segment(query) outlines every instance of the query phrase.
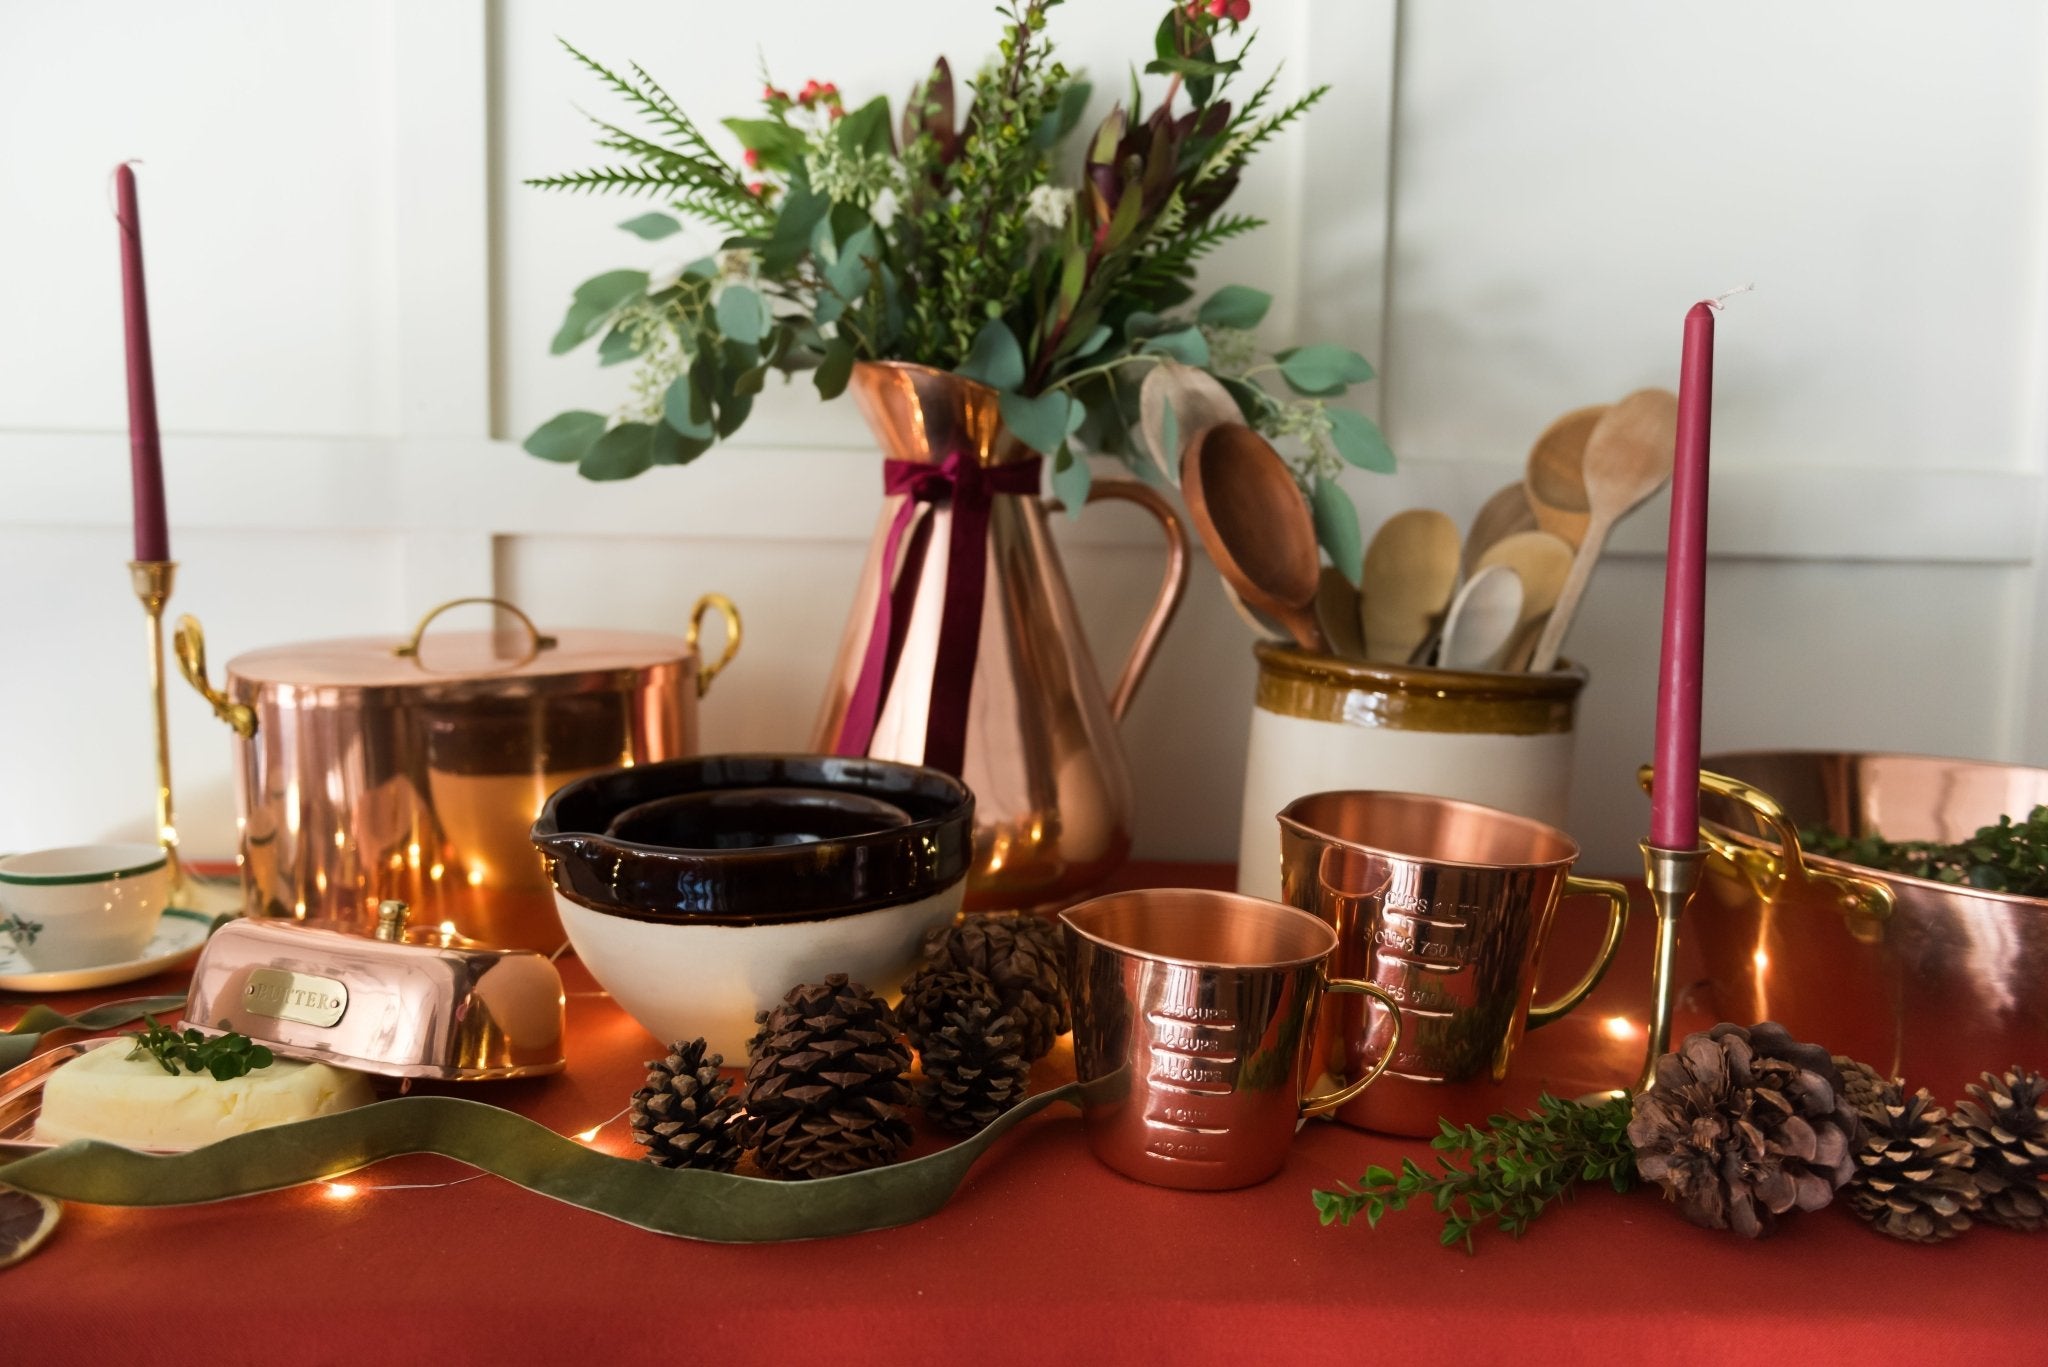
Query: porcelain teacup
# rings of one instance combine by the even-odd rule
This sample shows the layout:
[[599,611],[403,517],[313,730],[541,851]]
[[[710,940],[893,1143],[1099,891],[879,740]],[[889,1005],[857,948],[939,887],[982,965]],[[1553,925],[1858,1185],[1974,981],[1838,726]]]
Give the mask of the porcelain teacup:
[[171,875],[166,851],[153,843],[104,843],[37,851],[0,858],[0,935],[9,935],[21,957],[36,971],[58,971],[124,963],[139,958],[148,944],[170,897]]

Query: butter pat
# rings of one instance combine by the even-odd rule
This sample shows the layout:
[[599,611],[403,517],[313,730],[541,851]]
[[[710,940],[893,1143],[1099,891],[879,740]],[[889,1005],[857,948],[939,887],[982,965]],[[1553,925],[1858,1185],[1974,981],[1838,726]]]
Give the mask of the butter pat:
[[374,1099],[366,1076],[319,1063],[279,1059],[269,1066],[223,1082],[206,1074],[168,1073],[151,1055],[131,1059],[132,1042],[119,1038],[105,1043],[53,1071],[45,1080],[35,1139],[54,1144],[81,1138],[99,1139],[133,1148],[172,1151],[187,1150],[264,1127],[352,1109]]

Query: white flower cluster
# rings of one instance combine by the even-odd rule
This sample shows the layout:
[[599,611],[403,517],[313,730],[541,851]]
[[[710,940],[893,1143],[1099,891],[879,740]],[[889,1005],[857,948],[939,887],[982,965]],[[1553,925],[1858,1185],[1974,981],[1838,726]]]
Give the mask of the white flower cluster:
[[1065,229],[1074,203],[1073,190],[1042,183],[1031,191],[1026,205],[1025,216],[1030,223],[1056,233]]

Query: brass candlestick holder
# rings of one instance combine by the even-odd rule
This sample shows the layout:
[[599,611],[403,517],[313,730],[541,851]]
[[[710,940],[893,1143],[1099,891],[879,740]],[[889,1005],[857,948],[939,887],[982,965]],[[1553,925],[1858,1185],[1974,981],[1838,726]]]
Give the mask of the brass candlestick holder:
[[1675,961],[1680,919],[1698,887],[1708,852],[1704,848],[1680,849],[1662,848],[1645,839],[1641,844],[1646,880],[1657,918],[1657,936],[1653,965],[1652,1010],[1644,1068],[1632,1091],[1640,1093],[1652,1084],[1657,1061],[1668,1049],[1676,994]]
[[166,853],[174,894],[186,886],[186,876],[179,856],[171,781],[162,623],[163,613],[173,587],[177,563],[173,561],[136,561],[129,562],[132,586],[145,611],[149,685],[152,699],[155,734],[156,784],[155,808],[157,840]]

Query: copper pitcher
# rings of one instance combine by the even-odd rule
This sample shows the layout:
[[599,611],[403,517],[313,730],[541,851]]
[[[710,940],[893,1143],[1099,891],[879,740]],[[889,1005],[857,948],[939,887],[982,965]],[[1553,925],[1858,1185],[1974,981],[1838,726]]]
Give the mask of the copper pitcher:
[[[1161,521],[1169,556],[1164,580],[1114,690],[1105,694],[1051,535],[1045,503],[1035,496],[1034,453],[1004,428],[997,391],[958,375],[903,363],[862,363],[849,386],[890,464],[890,475],[930,475],[917,490],[889,494],[857,589],[819,721],[814,749],[949,768],[976,794],[975,854],[965,903],[968,911],[1045,904],[1085,890],[1122,864],[1129,851],[1133,787],[1116,729],[1183,595],[1189,570],[1185,532],[1165,498],[1132,480],[1098,480],[1088,498],[1135,502]],[[949,580],[956,605],[966,585],[980,611],[970,635],[948,609]],[[954,534],[962,509],[987,523],[972,552]],[[937,756],[948,711],[961,744],[958,761]],[[964,492],[970,482],[986,490],[978,510]]]

